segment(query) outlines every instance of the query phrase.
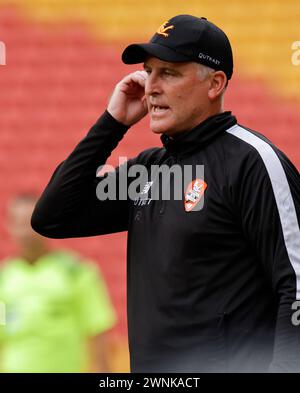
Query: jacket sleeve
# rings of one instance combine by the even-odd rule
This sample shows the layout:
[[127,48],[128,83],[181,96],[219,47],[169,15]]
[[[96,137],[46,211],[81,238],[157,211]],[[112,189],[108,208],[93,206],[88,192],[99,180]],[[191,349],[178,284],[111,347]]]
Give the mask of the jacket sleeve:
[[273,360],[269,368],[269,372],[300,372],[300,325],[295,322],[293,305],[300,299],[300,233],[299,229],[300,215],[300,176],[297,170],[284,154],[277,149],[265,144],[261,155],[254,151],[247,159],[242,168],[242,172],[236,185],[237,189],[237,201],[243,231],[263,266],[264,272],[272,287],[276,304],[278,305],[277,314]]
[[[96,177],[96,172],[100,165],[104,165],[107,159],[124,135],[128,128],[117,121],[106,111],[91,129],[86,136],[76,147],[66,160],[57,167],[35,207],[31,220],[32,228],[41,235],[52,238],[66,238],[91,236],[127,230],[129,209],[127,200],[120,200],[116,197],[113,199],[100,201],[96,196],[97,186],[108,176]],[[117,183],[122,170],[122,166],[108,175],[112,181]],[[132,162],[130,159],[125,168]]]

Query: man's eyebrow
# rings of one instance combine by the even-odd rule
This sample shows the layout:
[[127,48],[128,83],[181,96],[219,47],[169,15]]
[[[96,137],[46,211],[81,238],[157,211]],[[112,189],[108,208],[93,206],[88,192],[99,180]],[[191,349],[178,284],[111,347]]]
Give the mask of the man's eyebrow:
[[[168,64],[164,65],[162,65],[157,67],[157,69],[162,70],[169,69],[173,69],[174,71],[176,70],[174,66],[171,63],[170,65]],[[146,63],[144,63],[143,66],[144,70],[146,68],[150,68],[151,70],[151,66]]]

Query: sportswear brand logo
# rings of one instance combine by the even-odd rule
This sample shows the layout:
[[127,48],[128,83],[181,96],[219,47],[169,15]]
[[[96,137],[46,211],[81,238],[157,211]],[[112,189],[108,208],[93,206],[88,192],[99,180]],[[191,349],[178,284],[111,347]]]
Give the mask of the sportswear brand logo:
[[165,36],[163,37],[168,37],[169,35],[168,31],[172,29],[174,29],[174,25],[171,25],[166,27],[166,23],[167,24],[170,22],[168,21],[165,22],[158,28],[157,33],[158,34]]
[[201,53],[200,52],[198,56],[200,59],[207,60],[214,63],[214,64],[219,65],[220,63],[220,61],[211,57],[211,56]]
[[151,203],[152,199],[152,198],[147,197],[148,192],[149,194],[150,189],[153,184],[153,181],[150,181],[146,182],[141,192],[139,197],[135,198],[134,203],[134,205],[141,206],[148,205]]
[[147,194],[149,191],[153,183],[153,181],[149,181],[151,182],[146,182],[146,183],[141,193],[142,194]]
[[188,186],[185,193],[185,198],[184,203],[185,207],[185,211],[188,212],[192,211],[197,204],[198,204],[202,197],[206,188],[207,188],[207,185],[205,181],[201,179],[194,179]]

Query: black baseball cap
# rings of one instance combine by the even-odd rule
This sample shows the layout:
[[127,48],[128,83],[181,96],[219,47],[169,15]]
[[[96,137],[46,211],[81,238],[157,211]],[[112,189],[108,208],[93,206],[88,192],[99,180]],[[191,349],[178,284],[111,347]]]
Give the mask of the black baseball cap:
[[216,70],[222,70],[226,74],[228,81],[231,77],[233,72],[233,59],[231,46],[228,38],[224,32],[214,24],[203,17],[197,17],[190,15],[177,15],[161,25],[148,43],[142,43],[129,45],[124,51],[122,55],[122,61],[126,64],[137,64],[145,61],[146,57],[150,55],[168,62],[185,62],[194,61],[210,67]]

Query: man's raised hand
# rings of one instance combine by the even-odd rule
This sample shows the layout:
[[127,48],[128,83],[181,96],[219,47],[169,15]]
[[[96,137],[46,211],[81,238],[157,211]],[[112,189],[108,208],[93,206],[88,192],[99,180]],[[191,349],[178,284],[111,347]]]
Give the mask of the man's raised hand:
[[136,71],[124,77],[116,86],[110,99],[107,109],[108,111],[116,120],[125,125],[130,126],[137,122],[145,116],[148,112],[145,96],[145,82],[148,74],[144,71]]

